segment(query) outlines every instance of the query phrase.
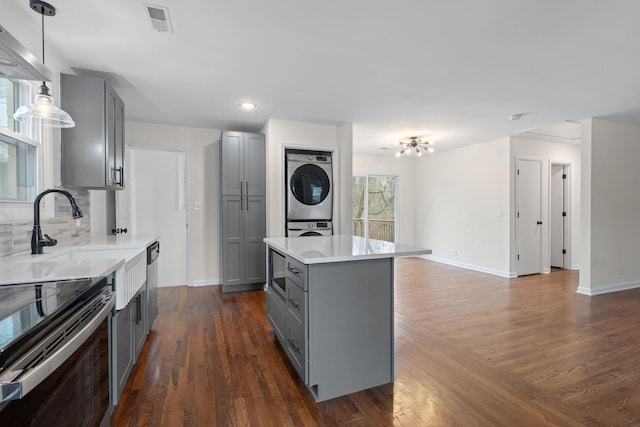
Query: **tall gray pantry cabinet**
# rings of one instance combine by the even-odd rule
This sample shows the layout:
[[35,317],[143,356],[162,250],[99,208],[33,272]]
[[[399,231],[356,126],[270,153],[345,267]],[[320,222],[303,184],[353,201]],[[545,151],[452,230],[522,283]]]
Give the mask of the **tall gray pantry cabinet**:
[[221,226],[222,246],[221,251],[222,289],[223,293],[260,289],[266,281],[266,249],[263,240],[266,236],[266,208],[265,204],[266,152],[264,135],[240,132],[224,131],[221,137]]

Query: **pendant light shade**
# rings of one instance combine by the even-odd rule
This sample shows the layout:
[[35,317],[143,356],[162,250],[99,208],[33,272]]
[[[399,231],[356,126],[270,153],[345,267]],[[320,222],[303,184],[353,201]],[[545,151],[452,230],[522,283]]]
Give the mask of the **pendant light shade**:
[[[45,81],[43,82],[33,104],[26,106],[22,106],[17,110],[13,116],[15,120],[24,124],[29,125],[58,128],[67,128],[74,127],[75,123],[70,115],[56,106],[47,86]],[[42,48],[43,64],[45,63],[44,38],[44,15],[55,16],[55,8],[49,4],[39,0],[30,0],[30,8],[41,15],[42,29]]]
[[64,128],[70,128],[75,126],[75,123],[69,114],[57,107],[54,103],[53,97],[49,94],[49,90],[44,81],[37,96],[34,103],[28,106],[21,106],[14,114],[14,119],[22,123],[29,125],[40,125],[45,127]]

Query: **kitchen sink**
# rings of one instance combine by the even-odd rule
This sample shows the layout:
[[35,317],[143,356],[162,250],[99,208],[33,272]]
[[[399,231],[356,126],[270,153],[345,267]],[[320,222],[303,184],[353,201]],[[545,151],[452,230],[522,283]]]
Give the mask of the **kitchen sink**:
[[126,261],[130,260],[144,251],[144,249],[82,249],[76,248],[60,253],[55,253],[48,256],[41,256],[33,261],[59,262],[70,261],[79,261],[101,259],[112,259],[117,260],[124,259]]
[[96,260],[125,260],[124,265],[116,269],[115,274],[115,286],[116,302],[115,306],[116,310],[123,309],[146,281],[146,248],[114,249],[72,248],[48,255],[38,255],[34,257],[32,262],[58,263],[73,262],[78,262]]

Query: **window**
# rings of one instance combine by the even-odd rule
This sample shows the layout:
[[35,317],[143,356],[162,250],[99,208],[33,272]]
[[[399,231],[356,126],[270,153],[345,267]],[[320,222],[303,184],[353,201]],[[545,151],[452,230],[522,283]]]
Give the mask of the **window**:
[[0,128],[5,128],[16,131],[13,118],[13,114],[18,107],[17,103],[18,103],[17,95],[18,91],[18,84],[8,79],[0,78]]
[[37,188],[37,156],[36,158],[37,147],[28,142],[26,139],[19,139],[19,135],[15,134],[11,136],[5,131],[0,130],[0,200],[5,201],[18,201],[29,202],[35,199]]
[[[18,107],[19,99],[30,99],[33,87],[29,82],[15,82],[8,79],[0,78],[0,202],[32,202],[37,194],[38,184],[38,142],[14,132],[18,130],[18,123],[13,121],[13,114]],[[37,130],[24,128],[21,132],[24,134]],[[34,137],[34,132],[31,132],[30,136]]]
[[353,235],[366,236],[375,239],[394,242],[396,231],[395,223],[396,211],[396,205],[395,201],[397,176],[354,176],[352,182]]

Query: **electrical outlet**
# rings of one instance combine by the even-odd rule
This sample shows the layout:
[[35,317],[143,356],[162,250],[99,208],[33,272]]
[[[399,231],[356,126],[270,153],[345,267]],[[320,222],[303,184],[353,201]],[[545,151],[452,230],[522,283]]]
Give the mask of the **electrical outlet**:
[[76,221],[76,227],[80,227],[82,224],[82,220],[81,218],[77,218]]
[[200,211],[201,209],[201,207],[200,202],[195,202],[195,206],[194,207],[195,211]]

